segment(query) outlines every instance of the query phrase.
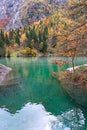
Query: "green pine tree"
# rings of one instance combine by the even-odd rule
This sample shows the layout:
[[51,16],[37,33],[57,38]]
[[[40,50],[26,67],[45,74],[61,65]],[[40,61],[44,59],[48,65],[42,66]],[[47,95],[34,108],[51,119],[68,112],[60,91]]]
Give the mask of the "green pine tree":
[[7,34],[6,33],[5,41],[6,45],[9,45],[10,43],[10,41]]
[[15,40],[15,41],[19,46],[20,44],[20,40],[18,35],[16,35]]

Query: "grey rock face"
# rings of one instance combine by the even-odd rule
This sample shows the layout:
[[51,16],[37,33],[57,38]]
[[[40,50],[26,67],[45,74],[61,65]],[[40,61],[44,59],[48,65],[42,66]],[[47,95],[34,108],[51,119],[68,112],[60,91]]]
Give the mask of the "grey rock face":
[[52,11],[51,13],[51,9],[50,9],[48,4],[52,5],[53,3],[56,9],[61,4],[63,5],[64,4],[66,0],[43,0],[42,2],[38,0],[31,0],[33,1],[29,0],[0,0],[0,22],[2,19],[9,18],[9,22],[6,24],[5,29],[8,30],[21,27],[26,25],[31,24],[31,23],[41,19],[49,15],[51,15]]
[[8,30],[11,28],[16,28],[17,27],[22,26],[22,25],[19,19],[20,16],[18,16],[22,13],[21,12],[19,8],[23,5],[25,0],[0,0],[0,13],[1,11],[0,16],[0,21],[5,18],[9,18],[10,20],[6,27],[7,31]]

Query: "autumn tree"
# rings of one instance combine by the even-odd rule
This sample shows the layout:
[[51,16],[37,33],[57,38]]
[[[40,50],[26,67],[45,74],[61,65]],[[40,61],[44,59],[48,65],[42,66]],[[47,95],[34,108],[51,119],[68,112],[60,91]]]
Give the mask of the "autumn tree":
[[58,36],[54,35],[52,37],[52,47],[54,48],[57,44],[57,37]]
[[13,39],[13,30],[10,30],[9,33],[9,38],[10,40]]
[[69,56],[73,58],[72,59],[73,70],[74,72],[74,59],[77,53],[78,53],[82,52],[81,54],[83,54],[83,50],[85,47],[86,49],[86,55],[87,53],[87,1],[85,0],[73,0],[75,1],[68,0],[68,8],[66,12],[67,14],[66,13],[67,19],[68,19],[74,22],[74,24],[71,24],[68,28],[68,29],[63,28],[63,30],[60,38],[62,38],[61,42],[62,42],[61,46],[62,46],[64,53],[65,56]]

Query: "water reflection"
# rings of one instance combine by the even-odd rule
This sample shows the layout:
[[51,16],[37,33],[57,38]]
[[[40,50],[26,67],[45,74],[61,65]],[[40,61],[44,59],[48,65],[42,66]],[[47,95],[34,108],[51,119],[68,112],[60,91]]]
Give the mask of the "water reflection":
[[77,108],[73,109],[69,111],[68,110],[65,114],[64,112],[61,116],[58,116],[58,117],[62,124],[61,123],[61,128],[64,129],[64,127],[67,127],[67,130],[69,129],[72,130],[84,130],[85,128],[85,119],[83,114],[81,110]]
[[[80,111],[82,110],[76,108],[76,106],[72,100],[63,91],[61,86],[60,83],[55,80],[51,75],[52,72],[60,70],[59,66],[58,66],[51,64],[56,58],[44,58],[40,59],[24,58],[12,58],[10,59],[0,59],[0,62],[8,66],[13,68],[14,72],[14,76],[16,79],[17,85],[8,86],[0,87],[0,108],[1,106],[0,113],[0,130],[51,130],[71,130],[72,126],[72,130],[86,130],[86,127],[84,128],[85,121],[87,118],[86,113],[86,109],[83,116],[83,111]],[[70,66],[69,65],[64,68],[61,69],[65,69]],[[33,104],[29,104],[30,101]],[[82,124],[78,122],[83,122],[83,124]],[[51,116],[50,112],[51,113],[53,114]],[[15,77],[20,77],[18,78]],[[40,104],[38,105],[35,104]]]
[[37,105],[38,104],[31,104],[29,103],[24,106],[26,107],[23,107],[19,112],[18,110],[16,114],[11,114],[5,109],[0,109],[0,129],[3,130],[72,130],[70,129],[75,130],[85,130],[85,119],[83,114],[81,110],[79,109],[74,109],[61,114],[61,115],[56,116],[52,115],[51,114],[50,112],[49,114],[41,104]]

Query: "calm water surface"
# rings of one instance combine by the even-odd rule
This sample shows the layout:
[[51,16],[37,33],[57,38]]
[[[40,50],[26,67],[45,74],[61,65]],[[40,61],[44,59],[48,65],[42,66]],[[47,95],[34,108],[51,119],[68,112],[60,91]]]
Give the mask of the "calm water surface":
[[[87,110],[79,106],[63,91],[62,87],[59,82],[54,79],[51,74],[54,72],[68,68],[71,65],[66,65],[65,67],[61,67],[52,64],[53,61],[59,58],[14,58],[6,59],[2,58],[1,60],[0,58],[0,63],[1,63],[10,67],[14,70],[14,81],[18,84],[16,85],[0,87],[0,130],[87,130]],[[81,58],[81,57],[76,59],[75,63],[76,65],[81,64],[87,63],[87,58]],[[70,61],[70,59],[66,58],[66,60]]]

